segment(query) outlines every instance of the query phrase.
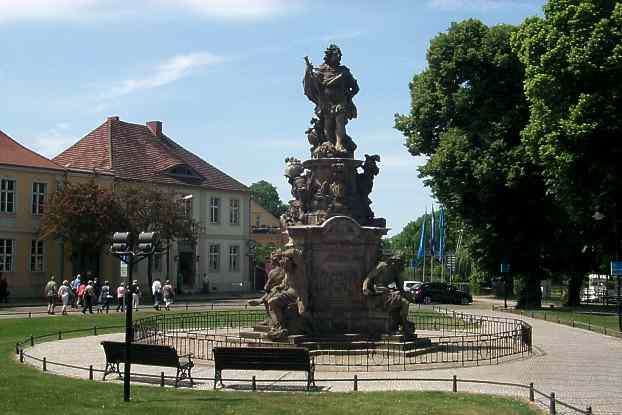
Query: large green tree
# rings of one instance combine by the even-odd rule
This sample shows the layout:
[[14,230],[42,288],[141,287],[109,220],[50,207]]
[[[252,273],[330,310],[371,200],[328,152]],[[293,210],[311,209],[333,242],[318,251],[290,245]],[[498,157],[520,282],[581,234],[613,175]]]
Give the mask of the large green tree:
[[468,234],[471,256],[478,261],[478,267],[486,272],[498,273],[500,261],[508,261],[524,282],[519,306],[538,306],[540,302],[540,280],[543,274],[545,251],[551,235],[551,223],[547,220],[553,215],[554,207],[547,195],[537,165],[530,161],[522,144],[520,133],[528,121],[528,106],[523,91],[523,70],[510,45],[510,36],[517,28],[506,25],[488,27],[479,21],[471,19],[450,25],[449,30],[436,36],[431,42],[427,54],[428,68],[415,76],[410,85],[412,101],[410,115],[396,115],[396,127],[407,136],[407,146],[412,155],[429,155],[428,161],[420,170],[420,175],[441,203],[446,206],[449,215],[461,219]]
[[264,180],[251,184],[250,189],[252,198],[260,205],[278,218],[287,210],[287,206],[281,201],[275,186]]
[[62,187],[50,196],[41,222],[40,233],[42,238],[54,237],[70,244],[71,256],[75,272],[85,273],[89,271],[99,273],[99,256],[103,249],[110,241],[112,234],[116,231],[124,230],[128,224],[122,207],[115,198],[111,190],[100,186],[93,181],[85,183],[75,183],[65,182]]
[[542,167],[547,192],[553,195],[572,222],[581,239],[584,252],[592,252],[596,259],[599,251],[614,254],[619,251],[618,231],[622,214],[622,97],[622,2],[610,0],[551,0],[544,6],[544,17],[529,18],[513,36],[512,44],[526,70],[524,89],[529,100],[530,118],[523,139],[531,159]]

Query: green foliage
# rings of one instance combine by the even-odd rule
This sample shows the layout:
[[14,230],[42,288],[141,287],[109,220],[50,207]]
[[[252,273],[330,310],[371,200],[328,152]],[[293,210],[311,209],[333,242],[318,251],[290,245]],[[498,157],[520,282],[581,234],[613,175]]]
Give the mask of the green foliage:
[[260,205],[278,218],[287,210],[287,206],[281,201],[275,186],[264,180],[251,184],[250,188],[251,192],[251,197]]
[[[547,191],[553,195],[582,233],[586,249],[602,249],[610,253],[619,241],[615,241],[613,229],[622,216],[619,201],[622,197],[622,120],[620,116],[622,108],[622,3],[604,0],[550,0],[544,8],[544,18],[529,18],[512,37],[512,44],[525,68],[525,91],[530,103],[530,119],[523,136],[531,158],[541,165]],[[600,222],[594,218],[605,217]]]
[[270,256],[278,247],[273,244],[258,244],[256,247],[256,264],[266,264],[270,258]]
[[192,219],[191,204],[192,200],[181,200],[181,195],[171,191],[167,191],[155,186],[151,186],[147,184],[137,185],[126,184],[117,186],[115,190],[115,196],[124,213],[128,225],[126,229],[136,235],[143,231],[158,231],[161,241],[169,241],[176,238],[196,241],[197,223]]
[[50,237],[62,239],[71,243],[71,249],[75,252],[80,252],[87,255],[97,255],[110,240],[113,233],[125,229],[127,222],[122,207],[117,201],[111,191],[98,185],[93,180],[82,184],[65,182],[63,187],[50,195],[40,227],[40,234],[43,239]]
[[446,206],[448,215],[461,221],[465,229],[470,257],[477,262],[477,269],[486,273],[497,272],[500,261],[509,261],[515,270],[532,278],[542,266],[543,249],[548,241],[551,226],[544,220],[553,207],[547,195],[537,166],[526,157],[519,133],[528,121],[528,105],[522,90],[523,72],[520,63],[510,47],[510,36],[517,29],[507,25],[488,27],[479,21],[471,19],[458,23],[453,23],[447,32],[439,34],[431,41],[427,56],[429,66],[425,71],[415,76],[410,86],[412,101],[410,115],[396,115],[396,127],[406,135],[408,148],[412,155],[429,155],[428,162],[420,168],[420,175],[441,203]]

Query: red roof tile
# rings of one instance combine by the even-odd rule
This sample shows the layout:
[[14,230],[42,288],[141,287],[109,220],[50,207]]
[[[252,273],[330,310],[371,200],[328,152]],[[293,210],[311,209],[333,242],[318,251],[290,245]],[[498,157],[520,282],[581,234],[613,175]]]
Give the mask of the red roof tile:
[[23,146],[1,131],[0,132],[0,164],[47,169],[58,170],[64,170],[61,166],[46,158]]
[[[171,184],[191,184],[212,189],[247,192],[249,188],[211,165],[178,144],[164,134],[157,138],[147,126],[123,122],[116,117],[110,117],[108,120],[62,153],[54,158],[55,162],[70,169],[91,170],[95,169],[110,172],[120,179],[133,180],[140,180]],[[196,174],[190,176],[171,175],[170,169],[176,166],[185,166]]]

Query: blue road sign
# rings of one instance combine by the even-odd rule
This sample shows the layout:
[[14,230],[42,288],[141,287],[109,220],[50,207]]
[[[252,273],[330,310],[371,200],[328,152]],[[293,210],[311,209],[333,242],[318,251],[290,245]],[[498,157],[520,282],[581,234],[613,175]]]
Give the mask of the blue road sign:
[[501,267],[500,272],[503,273],[509,273],[510,271],[510,264],[508,263],[501,263]]
[[611,264],[611,275],[616,276],[622,276],[622,261],[612,261]]

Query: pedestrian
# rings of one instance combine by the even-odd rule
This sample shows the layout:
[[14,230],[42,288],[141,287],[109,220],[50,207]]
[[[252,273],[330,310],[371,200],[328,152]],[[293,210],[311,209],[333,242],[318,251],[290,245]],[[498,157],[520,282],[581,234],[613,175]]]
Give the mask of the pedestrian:
[[125,306],[124,301],[126,288],[123,282],[122,281],[116,291],[118,304],[117,307],[116,311],[118,312],[120,311],[124,312],[125,310]]
[[111,289],[108,281],[104,281],[104,283],[101,287],[99,298],[99,304],[98,313],[102,313],[105,308],[106,314],[110,313],[109,312],[110,304],[112,301],[113,297],[111,293]]
[[170,304],[172,304],[175,296],[174,290],[169,280],[166,280],[164,286],[162,287],[162,291],[164,299],[165,309],[168,311],[170,308]]
[[153,282],[152,287],[152,291],[154,303],[154,308],[159,311],[160,309],[160,304],[162,300],[162,285],[159,279],[157,277]]
[[93,300],[95,295],[94,290],[93,281],[89,280],[83,291],[83,303],[82,314],[86,314],[86,310],[88,309],[90,314],[93,314],[92,307]]
[[77,292],[78,299],[77,303],[78,305],[83,307],[84,305],[84,300],[85,290],[87,285],[85,282],[81,281],[80,282]]
[[71,289],[69,286],[69,282],[66,280],[64,280],[61,286],[58,291],[58,295],[61,300],[62,304],[62,315],[67,315],[67,308],[70,304],[71,299],[71,295],[70,293]]
[[81,278],[80,274],[77,274],[70,284],[72,300],[72,308],[77,308],[79,300],[78,294],[78,290],[81,284]]
[[93,305],[97,306],[97,305],[101,304],[100,302],[101,286],[102,288],[99,278],[95,277],[93,280],[94,295],[93,298]]
[[47,297],[48,303],[48,307],[47,314],[54,314],[55,303],[55,299],[57,294],[58,288],[57,284],[55,281],[55,276],[52,275],[46,285],[44,289],[45,294]]
[[7,280],[5,278],[2,274],[2,272],[0,272],[0,303],[8,303],[8,299],[9,293]]
[[139,285],[137,280],[134,280],[132,286],[131,293],[132,291],[132,307],[133,307],[135,311],[137,311],[139,305],[141,293]]

